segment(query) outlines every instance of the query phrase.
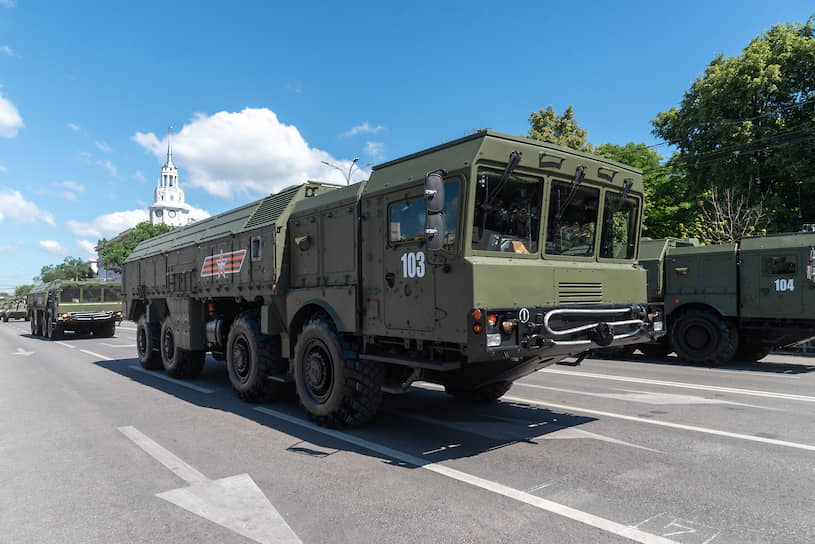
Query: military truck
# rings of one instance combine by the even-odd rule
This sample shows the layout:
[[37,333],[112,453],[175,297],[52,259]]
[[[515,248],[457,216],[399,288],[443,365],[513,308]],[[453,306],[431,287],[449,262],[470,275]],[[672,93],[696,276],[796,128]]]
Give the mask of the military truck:
[[192,378],[201,371],[206,351],[225,362],[234,391],[246,401],[262,402],[279,396],[284,383],[293,381],[303,408],[320,424],[341,427],[361,424],[375,415],[383,394],[405,392],[416,379],[441,384],[454,397],[472,400],[496,400],[520,377],[595,347],[645,342],[660,334],[662,316],[646,307],[645,272],[636,265],[643,197],[641,173],[625,165],[551,144],[482,130],[472,135],[376,166],[367,181],[344,187],[311,181],[140,243],[122,265],[125,317],[137,321],[137,355],[144,369],[164,369],[175,378]]
[[653,302],[664,301],[668,334],[659,343],[637,346],[648,355],[664,355],[674,350],[685,361],[722,363],[732,360],[757,361],[776,348],[815,337],[815,275],[815,233],[794,233],[745,238],[738,243],[701,246],[697,240],[663,239],[642,241],[640,263],[648,273],[648,299]]
[[117,282],[83,281],[72,281],[59,280],[34,286],[28,295],[28,314],[31,325],[31,334],[35,336],[44,336],[51,339],[59,339],[66,330],[78,333],[91,333],[96,337],[111,337],[115,335],[115,327],[122,319],[122,305],[121,284]]
[[0,317],[4,322],[8,322],[11,319],[23,319],[28,320],[27,306],[25,300],[21,299],[13,299],[5,302],[0,313]]

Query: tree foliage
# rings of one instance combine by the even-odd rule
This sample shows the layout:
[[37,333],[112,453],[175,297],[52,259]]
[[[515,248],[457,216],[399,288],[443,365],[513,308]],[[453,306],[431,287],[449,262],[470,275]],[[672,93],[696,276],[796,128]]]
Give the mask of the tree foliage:
[[27,284],[25,285],[21,285],[15,288],[14,297],[22,297],[27,295],[34,286],[33,284]]
[[163,224],[154,225],[149,221],[145,221],[138,224],[120,240],[109,241],[105,239],[99,239],[98,244],[103,248],[101,251],[101,265],[110,270],[117,272],[121,272],[121,265],[125,261],[132,251],[140,242],[170,231],[173,227]]
[[766,227],[768,221],[766,212],[764,208],[764,198],[760,199],[758,203],[753,205],[749,205],[749,196],[737,196],[732,188],[726,188],[720,192],[717,188],[712,187],[709,197],[701,208],[701,219],[700,238],[707,243],[732,243],[752,235]]
[[732,188],[731,195],[735,200],[744,199],[748,209],[766,196],[764,206],[770,222],[769,229],[775,231],[799,231],[802,222],[815,222],[815,76],[815,36],[813,15],[806,24],[792,23],[775,25],[755,39],[736,57],[717,56],[684,94],[680,106],[658,114],[652,122],[654,133],[678,148],[674,162],[684,170],[684,183],[688,194],[701,198],[708,191],[716,189],[720,197],[725,189]]
[[80,280],[93,277],[93,273],[88,262],[82,260],[74,257],[66,257],[63,263],[55,265],[46,265],[42,267],[39,276],[35,277],[34,281],[48,282],[58,280]]
[[549,141],[559,145],[571,148],[579,151],[592,152],[593,146],[587,141],[588,131],[578,125],[573,108],[571,104],[561,115],[555,113],[553,105],[549,105],[546,109],[541,109],[530,114],[529,121],[531,127],[528,134],[530,138],[543,141]]

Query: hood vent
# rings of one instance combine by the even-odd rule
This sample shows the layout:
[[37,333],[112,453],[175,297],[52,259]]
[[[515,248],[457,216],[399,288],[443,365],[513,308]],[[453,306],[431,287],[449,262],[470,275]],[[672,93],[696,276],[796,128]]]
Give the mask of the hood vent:
[[577,304],[601,304],[603,300],[603,288],[601,282],[558,282],[557,295],[558,304],[570,305]]

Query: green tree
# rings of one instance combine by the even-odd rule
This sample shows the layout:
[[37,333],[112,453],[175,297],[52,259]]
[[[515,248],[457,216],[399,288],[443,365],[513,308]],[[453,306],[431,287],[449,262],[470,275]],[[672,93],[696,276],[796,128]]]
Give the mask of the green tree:
[[145,221],[138,224],[120,240],[115,240],[109,241],[105,239],[101,239],[97,242],[103,249],[101,250],[102,266],[110,270],[117,272],[121,272],[121,265],[125,261],[132,251],[140,242],[170,231],[173,227],[163,224],[153,225],[150,221]]
[[675,157],[665,162],[658,152],[642,143],[636,144],[632,142],[624,146],[608,143],[603,144],[596,148],[596,154],[600,155],[642,170],[645,195],[645,207],[644,236],[659,238],[670,236],[683,237],[698,237],[700,233],[701,219],[699,206],[704,197],[692,192],[684,181],[684,172]]
[[594,146],[587,142],[588,131],[578,125],[572,105],[567,108],[561,116],[554,112],[554,106],[550,105],[545,109],[541,109],[536,112],[532,112],[529,117],[530,128],[528,136],[533,139],[552,142],[556,144],[574,149],[579,151],[592,152]]
[[16,297],[22,297],[27,295],[34,286],[33,284],[28,284],[24,285],[17,286],[14,293],[15,298]]
[[658,114],[652,122],[654,133],[679,149],[674,161],[682,167],[688,195],[702,195],[716,188],[721,195],[725,189],[732,188],[732,198],[745,200],[748,207],[762,202],[770,223],[770,231],[798,231],[802,222],[815,223],[815,15],[804,24],[792,23],[775,25],[754,39],[735,57],[717,56],[684,94],[680,106]]
[[73,257],[66,257],[63,263],[56,265],[44,265],[41,269],[40,275],[34,278],[35,281],[48,282],[58,280],[80,280],[93,277],[93,273],[88,262],[82,261],[81,259]]

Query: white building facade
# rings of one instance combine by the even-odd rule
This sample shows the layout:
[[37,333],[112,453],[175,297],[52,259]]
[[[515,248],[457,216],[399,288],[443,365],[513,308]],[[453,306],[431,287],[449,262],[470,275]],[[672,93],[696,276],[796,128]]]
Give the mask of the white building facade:
[[190,208],[184,201],[184,192],[179,185],[178,170],[172,160],[172,150],[171,143],[172,127],[169,127],[167,159],[161,170],[161,176],[157,186],[154,191],[154,202],[149,208],[150,221],[155,225],[164,224],[176,227],[185,225],[194,221],[199,218],[193,218],[190,213]]

